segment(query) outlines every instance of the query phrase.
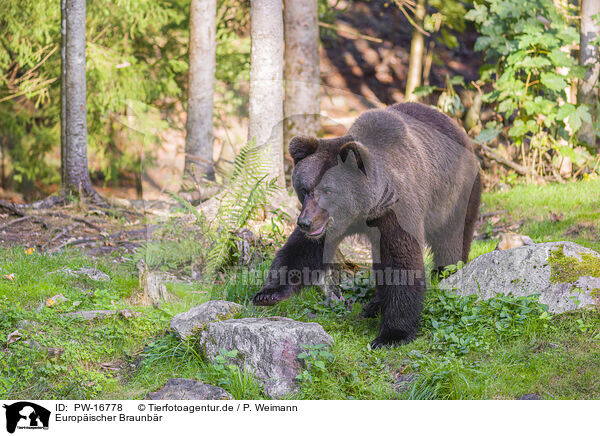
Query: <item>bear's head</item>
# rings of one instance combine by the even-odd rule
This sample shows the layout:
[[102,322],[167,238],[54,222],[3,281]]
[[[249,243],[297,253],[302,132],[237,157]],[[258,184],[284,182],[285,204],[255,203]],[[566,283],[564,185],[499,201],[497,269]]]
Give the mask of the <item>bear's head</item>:
[[330,139],[322,139],[296,136],[290,142],[289,151],[294,161],[294,169],[292,177],[294,188],[302,205],[302,211],[297,222],[298,226],[309,238],[319,238],[326,236],[337,238],[346,234],[353,226],[364,224],[371,203],[368,180],[369,154],[368,149],[348,135],[343,137]]

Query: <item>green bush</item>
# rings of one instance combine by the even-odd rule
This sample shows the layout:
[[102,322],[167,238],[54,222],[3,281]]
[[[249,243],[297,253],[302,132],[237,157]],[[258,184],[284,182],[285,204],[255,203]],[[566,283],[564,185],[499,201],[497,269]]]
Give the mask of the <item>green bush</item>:
[[[522,157],[527,156],[530,166],[539,169],[542,161],[550,162],[550,155],[556,152],[571,157],[572,161],[581,166],[590,162],[592,156],[583,148],[577,148],[576,133],[583,121],[591,121],[590,108],[585,104],[571,104],[567,95],[568,86],[576,86],[576,79],[581,78],[584,72],[571,52],[579,42],[579,34],[575,21],[557,9],[551,0],[484,0],[475,3],[466,17],[474,22],[481,36],[476,40],[475,49],[484,52],[486,64],[481,68],[481,81],[493,84],[493,90],[484,95],[484,101],[495,104],[505,126],[510,127],[507,133],[510,140],[522,147]],[[485,133],[499,132],[498,127],[491,125]]]

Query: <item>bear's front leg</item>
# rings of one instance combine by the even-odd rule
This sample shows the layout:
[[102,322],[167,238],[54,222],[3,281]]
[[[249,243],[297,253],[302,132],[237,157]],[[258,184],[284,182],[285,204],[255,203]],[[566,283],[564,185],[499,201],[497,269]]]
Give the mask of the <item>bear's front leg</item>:
[[297,227],[282,248],[277,252],[269,270],[269,274],[262,288],[253,298],[253,304],[259,306],[271,306],[290,297],[293,293],[319,280],[313,272],[323,273],[323,255],[325,243],[324,238],[316,239],[309,238]]
[[384,346],[394,346],[409,342],[416,337],[425,291],[424,268],[421,245],[415,236],[408,233],[399,224],[394,213],[391,211],[371,223],[377,226],[380,232],[380,258],[381,262],[373,265],[374,272],[377,282],[377,296],[381,306],[382,320],[379,336],[371,342],[372,349]]

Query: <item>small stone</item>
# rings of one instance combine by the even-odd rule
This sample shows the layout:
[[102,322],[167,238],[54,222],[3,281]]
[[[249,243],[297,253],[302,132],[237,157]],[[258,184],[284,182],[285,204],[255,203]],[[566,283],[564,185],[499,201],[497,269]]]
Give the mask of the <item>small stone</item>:
[[64,349],[60,347],[47,347],[34,340],[29,340],[25,342],[25,343],[35,350],[45,352],[47,353],[48,358],[52,359],[56,359],[61,357],[64,353]]
[[75,273],[79,275],[85,275],[92,280],[97,281],[109,281],[110,277],[105,273],[97,269],[93,268],[81,268],[75,271]]
[[169,379],[165,385],[160,390],[148,394],[148,399],[153,400],[234,400],[231,394],[219,387],[203,383],[195,380],[179,378]]
[[542,398],[540,395],[533,393],[529,394],[525,394],[518,398],[518,400],[542,400]]
[[178,314],[171,319],[170,325],[179,338],[182,340],[194,334],[194,331],[200,329],[211,322],[228,319],[234,316],[242,310],[244,306],[232,302],[221,300],[212,300],[193,308],[186,312]]
[[17,328],[23,330],[27,329],[31,327],[32,328],[36,327],[40,324],[38,322],[25,319],[23,320],[18,321],[17,326]]
[[80,311],[65,313],[60,314],[60,316],[73,318],[80,317],[86,320],[92,320],[98,318],[103,318],[108,316],[112,316],[118,314],[119,312],[115,310],[94,310],[90,311]]
[[126,319],[132,318],[133,317],[137,317],[141,316],[141,313],[139,312],[128,309],[124,309],[120,311],[120,314]]
[[78,277],[82,275],[86,276],[92,280],[97,281],[107,281],[111,278],[105,273],[97,269],[88,267],[84,267],[76,270],[73,270],[69,268],[63,268],[54,272],[57,273],[63,273],[71,276]]

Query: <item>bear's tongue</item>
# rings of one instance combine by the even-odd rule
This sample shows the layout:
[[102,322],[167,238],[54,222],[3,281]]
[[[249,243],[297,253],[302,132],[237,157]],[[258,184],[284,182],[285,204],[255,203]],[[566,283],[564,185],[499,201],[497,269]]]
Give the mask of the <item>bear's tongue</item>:
[[308,234],[311,236],[317,236],[324,232],[325,229],[329,223],[330,220],[328,219],[320,228],[313,231]]

